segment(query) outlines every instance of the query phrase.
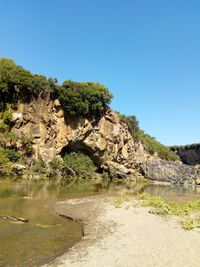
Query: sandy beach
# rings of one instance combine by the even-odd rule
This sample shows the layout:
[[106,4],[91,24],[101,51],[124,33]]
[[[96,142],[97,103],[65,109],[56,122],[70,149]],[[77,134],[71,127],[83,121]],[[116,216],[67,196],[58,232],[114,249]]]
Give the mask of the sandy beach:
[[137,200],[133,200],[123,203],[121,208],[116,208],[113,204],[113,197],[97,196],[85,198],[65,201],[56,204],[55,211],[80,222],[83,226],[84,236],[81,241],[71,248],[69,252],[58,258],[53,262],[44,266],[53,267],[59,266],[66,267],[147,267],[200,267],[200,234],[199,230],[185,231],[179,223],[179,218],[168,218],[149,213],[149,209],[140,206]]

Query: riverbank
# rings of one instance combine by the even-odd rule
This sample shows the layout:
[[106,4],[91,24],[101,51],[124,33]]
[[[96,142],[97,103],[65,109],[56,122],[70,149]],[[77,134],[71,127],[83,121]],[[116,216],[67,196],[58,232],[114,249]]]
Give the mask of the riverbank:
[[102,267],[106,266],[113,267],[119,267],[123,266],[130,267],[154,267],[166,267],[188,266],[195,267],[199,266],[200,242],[200,234],[199,230],[187,231],[181,228],[177,217],[165,218],[148,212],[149,208],[141,207],[138,201],[133,199],[128,202],[125,201],[119,209],[116,204],[113,204],[114,198],[111,196],[93,196],[80,199],[76,199],[60,202],[56,204],[55,209],[57,213],[73,219],[83,224],[84,236],[81,242],[79,242],[64,255],[58,258],[53,263],[44,266],[49,266],[53,267],[57,266],[88,267]]

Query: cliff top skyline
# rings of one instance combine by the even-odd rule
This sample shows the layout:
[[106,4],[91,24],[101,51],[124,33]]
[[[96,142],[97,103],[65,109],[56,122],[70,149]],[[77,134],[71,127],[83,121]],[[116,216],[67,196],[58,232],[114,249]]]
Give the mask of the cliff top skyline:
[[0,0],[0,51],[1,57],[13,58],[19,64],[33,72],[57,77],[60,83],[67,79],[78,81],[98,81],[110,89],[114,96],[112,108],[128,115],[135,114],[140,122],[140,127],[166,145],[177,145],[195,143],[199,143],[200,124],[197,123],[200,116],[199,102],[200,92],[199,88],[200,82],[199,72],[200,68],[200,19],[199,15],[200,5],[199,1],[133,1],[129,0],[123,1],[97,1],[93,0],[57,1],[24,1]]

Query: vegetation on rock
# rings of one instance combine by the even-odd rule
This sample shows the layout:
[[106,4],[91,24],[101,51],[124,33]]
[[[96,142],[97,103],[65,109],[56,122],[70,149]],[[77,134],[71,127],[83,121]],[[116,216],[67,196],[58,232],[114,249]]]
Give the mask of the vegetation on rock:
[[[0,138],[1,162],[13,162],[4,149],[8,148],[13,150],[13,157],[17,155],[17,149],[19,149],[21,159],[25,159],[32,156],[33,150],[31,140],[17,136],[10,132],[12,125],[12,114],[16,104],[20,102],[29,102],[33,99],[48,94],[54,99],[58,98],[64,111],[66,116],[84,116],[99,119],[106,112],[113,97],[107,88],[100,83],[92,82],[75,82],[67,79],[62,85],[58,84],[56,79],[46,77],[42,75],[34,74],[18,65],[12,59],[0,58],[0,93],[1,97],[0,102]],[[141,141],[146,151],[152,154],[157,154],[161,159],[174,160],[178,158],[174,153],[150,136],[146,134],[140,129],[137,119],[134,115],[128,116],[118,113],[122,121],[127,124],[130,133],[135,141]],[[91,159],[87,156],[80,153],[73,152],[65,156],[64,163],[59,162],[55,158],[50,164],[50,168],[62,168],[64,164],[75,171],[77,175],[85,178],[94,176],[95,167]],[[45,168],[44,163],[38,161],[33,164],[33,170],[43,173]]]
[[14,150],[9,149],[5,149],[0,147],[0,175],[5,175],[10,174],[10,173],[12,169],[12,163],[14,163],[18,161],[20,159],[21,155],[20,153]]
[[133,115],[127,116],[118,112],[118,114],[122,121],[126,124],[127,124],[128,128],[129,131],[132,136],[136,139],[137,139],[139,130],[139,123],[135,115]]
[[32,98],[36,98],[39,94],[48,92],[51,93],[52,97],[58,97],[65,112],[69,115],[89,115],[100,116],[104,113],[113,97],[109,90],[105,87],[99,83],[89,82],[75,82],[68,80],[64,82],[62,86],[57,84],[57,80],[51,78],[47,79],[45,76],[33,74],[20,66],[16,65],[13,60],[4,58],[0,58],[0,92],[1,96],[0,103],[0,109],[3,111],[8,103],[16,103],[18,100],[26,102],[30,102]]
[[143,132],[145,131],[140,130],[138,133],[138,138],[141,142],[146,150],[147,151],[152,155],[155,154],[157,154],[159,158],[166,160],[176,161],[180,158],[172,151],[166,146],[163,145],[154,138],[149,135],[145,133]]
[[60,90],[58,98],[60,102],[63,107],[66,114],[69,115],[90,115],[98,117],[105,113],[108,108],[108,106],[113,97],[109,90],[105,87],[99,83],[87,82],[74,82],[69,80],[64,82]]
[[93,162],[90,158],[90,157],[80,152],[70,152],[69,154],[65,154],[64,158],[63,159],[63,165],[70,168],[75,172],[78,177],[85,179],[90,179],[95,177],[95,172],[96,168]]
[[26,70],[20,66],[16,65],[13,60],[4,58],[0,58],[0,93],[1,97],[0,102],[0,110],[5,109],[6,103],[15,103],[19,100],[29,102],[33,97],[37,97],[41,93],[47,92],[55,90],[56,85],[56,80],[52,79],[53,78],[47,79],[45,76],[32,74],[31,72]]
[[179,157],[172,151],[168,147],[163,145],[154,138],[144,132],[144,131],[139,128],[139,123],[137,119],[134,115],[128,116],[118,113],[119,116],[123,122],[127,124],[128,128],[128,129],[134,140],[139,141],[142,143],[146,151],[152,155],[157,154],[157,156],[161,158],[162,159],[175,161],[178,160]]

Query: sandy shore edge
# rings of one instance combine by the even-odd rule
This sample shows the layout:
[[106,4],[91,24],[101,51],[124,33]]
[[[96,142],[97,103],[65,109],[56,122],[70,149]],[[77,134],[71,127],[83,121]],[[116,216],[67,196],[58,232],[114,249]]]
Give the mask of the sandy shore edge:
[[111,267],[144,267],[175,267],[179,266],[186,267],[200,267],[199,257],[200,253],[200,231],[187,231],[182,229],[178,222],[178,218],[165,218],[149,213],[149,209],[140,207],[137,200],[133,199],[128,202],[124,202],[121,208],[116,208],[113,204],[113,197],[100,195],[78,199],[73,199],[57,203],[55,207],[55,212],[63,215],[81,223],[83,227],[84,237],[64,255],[58,258],[51,263],[44,266],[46,267],[69,266],[76,267],[102,267],[106,266]]

